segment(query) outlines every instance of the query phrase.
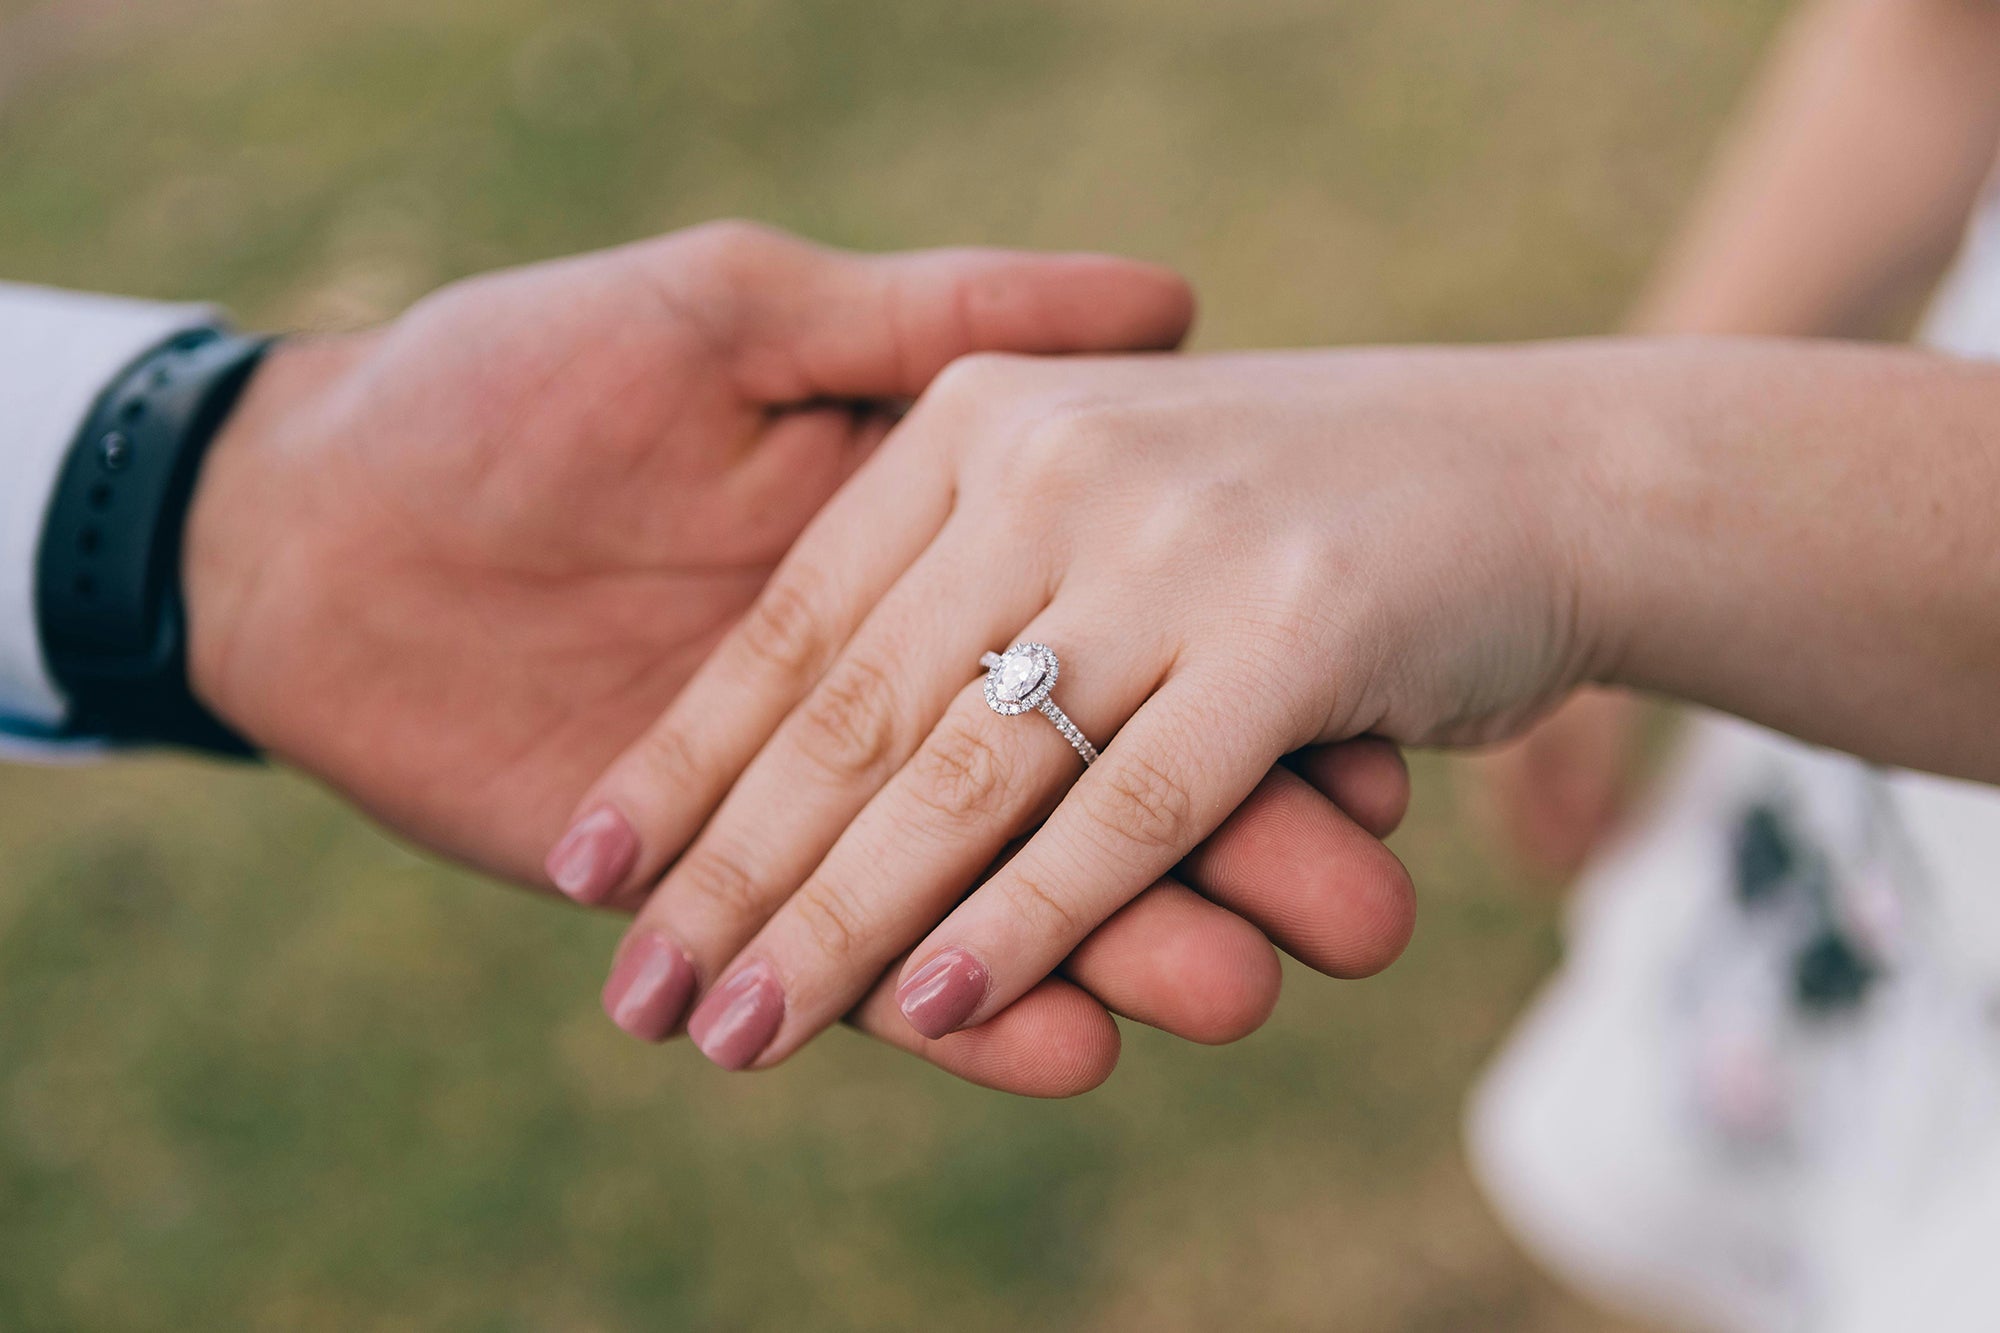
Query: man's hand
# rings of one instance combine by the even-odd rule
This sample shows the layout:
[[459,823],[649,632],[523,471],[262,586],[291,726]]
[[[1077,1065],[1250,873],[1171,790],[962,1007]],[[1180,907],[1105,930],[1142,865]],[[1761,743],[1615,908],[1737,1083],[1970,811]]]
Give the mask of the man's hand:
[[[607,252],[484,277],[442,290],[381,331],[282,344],[258,375],[210,456],[190,516],[186,561],[193,686],[208,705],[264,749],[315,774],[409,838],[510,879],[541,884],[539,864],[588,782],[657,715],[754,597],[800,530],[942,366],[975,349],[1056,352],[1172,347],[1184,335],[1193,307],[1184,283],[1154,267],[1098,257],[947,251],[872,258],[824,250],[760,228],[721,223]],[[1177,886],[1164,886],[1095,936],[1069,971],[1114,1009],[1203,1041],[1252,1030],[1277,998],[1272,948],[1254,924]],[[1394,750],[1379,745],[1310,757],[1300,771],[1353,812],[1355,822],[1291,775],[1278,775],[1202,887],[1236,912],[1289,919],[1337,910],[1355,846],[1393,867],[1374,839],[1400,819],[1408,782]],[[857,1024],[968,1077],[1029,1093],[1074,1092],[1101,1080],[1116,1059],[1117,1034],[1100,1004],[1057,979],[978,1032],[925,1043],[880,996],[855,1014]],[[651,881],[635,882],[611,905],[635,908]]]
[[190,520],[187,561],[194,688],[216,711],[269,751],[326,779],[377,818],[421,842],[513,880],[538,880],[540,860],[584,783],[672,696],[811,516],[881,437],[898,407],[956,355],[984,346],[1049,351],[1175,344],[1190,319],[1186,288],[1168,273],[1123,261],[947,251],[875,259],[836,254],[745,224],[716,224],[625,248],[478,278],[440,291],[379,332],[279,346],[210,456]]

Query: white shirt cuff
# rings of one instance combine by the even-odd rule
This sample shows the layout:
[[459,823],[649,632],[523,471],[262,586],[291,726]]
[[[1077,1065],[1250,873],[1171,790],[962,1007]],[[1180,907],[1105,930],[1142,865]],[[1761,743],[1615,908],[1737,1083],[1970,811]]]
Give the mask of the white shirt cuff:
[[[48,672],[40,644],[35,611],[35,566],[45,515],[62,460],[97,397],[124,367],[177,332],[217,321],[217,312],[205,306],[157,304],[0,282],[0,731],[47,735],[62,726],[67,706]],[[0,753],[23,754],[29,747],[6,744]]]

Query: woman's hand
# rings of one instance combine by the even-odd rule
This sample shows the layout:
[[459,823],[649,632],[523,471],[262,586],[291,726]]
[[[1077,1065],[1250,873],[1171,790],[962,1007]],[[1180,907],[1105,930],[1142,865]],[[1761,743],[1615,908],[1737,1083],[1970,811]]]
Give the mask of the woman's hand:
[[[1247,799],[1283,754],[1367,732],[1409,741],[1474,741],[1508,734],[1587,672],[1593,638],[1576,613],[1569,528],[1553,519],[1587,490],[1554,445],[1533,353],[1389,352],[1066,361],[981,357],[956,365],[809,529],[748,615],[651,731],[595,784],[578,817],[632,827],[641,877],[675,861],[627,942],[683,960],[686,993],[706,991],[687,1027],[709,1057],[730,1068],[771,1065],[856,1004],[885,966],[912,948],[898,998],[911,1026],[931,1038],[984,1022],[1057,968],[1091,931],[1169,873]],[[1321,971],[1353,977],[1380,969],[1402,950],[1413,924],[1409,883],[1388,854],[1356,856],[1308,931],[1270,923],[1277,942]],[[997,716],[981,693],[979,656],[1025,640],[1053,646],[1063,665],[1053,699],[1105,753],[1090,770],[1041,716]],[[648,1035],[664,1035],[681,1015],[659,1012]]]

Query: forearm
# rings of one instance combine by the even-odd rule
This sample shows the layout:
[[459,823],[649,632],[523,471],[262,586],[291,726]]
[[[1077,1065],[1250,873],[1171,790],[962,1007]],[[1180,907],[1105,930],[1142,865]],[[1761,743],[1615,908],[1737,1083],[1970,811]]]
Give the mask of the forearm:
[[1593,475],[1599,503],[1579,576],[1588,621],[1601,628],[1601,678],[1702,702],[1872,759],[1984,780],[2000,777],[2000,369],[1926,353],[1848,345],[1702,340],[1605,346],[1589,352],[1587,410],[1612,423],[1603,438],[1607,465]]
[[1700,207],[1631,322],[1640,332],[1798,335],[1871,332],[1887,309],[1931,278],[1949,255],[2000,145],[2000,5],[1989,0],[1813,0],[1788,30]]

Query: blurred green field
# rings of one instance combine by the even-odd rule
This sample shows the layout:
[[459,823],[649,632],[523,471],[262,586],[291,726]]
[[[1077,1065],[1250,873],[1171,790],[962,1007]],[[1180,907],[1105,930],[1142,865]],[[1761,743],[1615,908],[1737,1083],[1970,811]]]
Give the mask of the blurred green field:
[[[1194,1329],[1614,1329],[1530,1270],[1483,1212],[1456,1148],[1461,1092],[1555,953],[1554,910],[1491,864],[1456,819],[1442,765],[1426,760],[1403,852],[1424,893],[1417,943],[1388,976],[1335,984],[1294,969],[1276,1020],[1238,1047],[1199,1050],[1130,1028],[1123,1069],[1105,1089],[1070,1104],[1035,1104],[973,1090],[843,1033],[757,1079],[721,1076],[686,1049],[630,1045],[596,1014],[595,990],[617,927],[437,867],[393,845],[298,779],[156,760],[91,771],[0,770],[0,1330]],[[1609,326],[1655,252],[1780,6],[1773,0],[1638,5],[1568,0],[1081,0],[1034,2],[389,0],[0,0],[0,276],[225,303],[256,324],[329,328],[376,319],[451,276],[733,213],[861,247],[968,241],[1121,249],[1175,263],[1204,291],[1203,346],[1568,334]]]

